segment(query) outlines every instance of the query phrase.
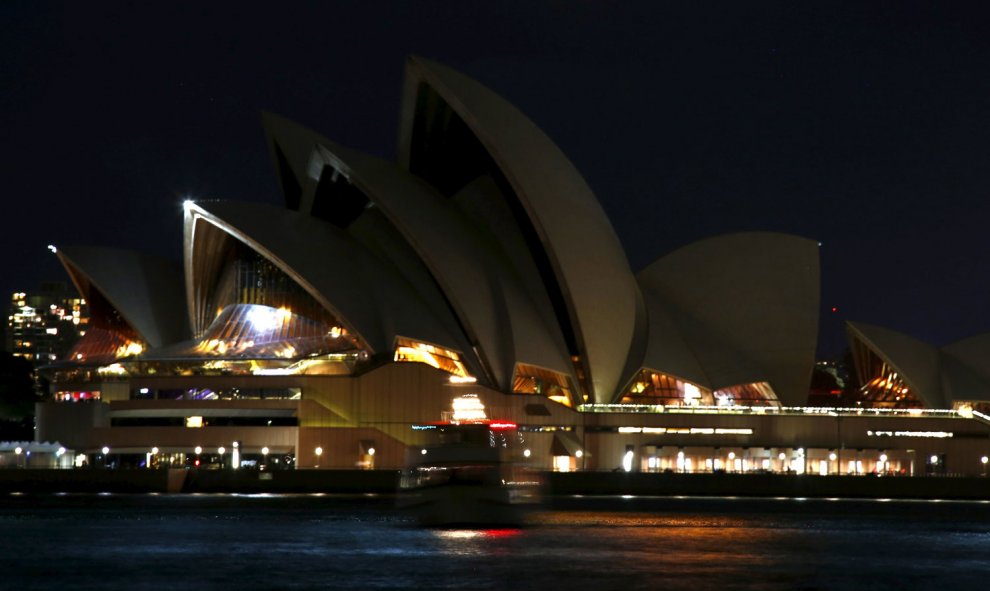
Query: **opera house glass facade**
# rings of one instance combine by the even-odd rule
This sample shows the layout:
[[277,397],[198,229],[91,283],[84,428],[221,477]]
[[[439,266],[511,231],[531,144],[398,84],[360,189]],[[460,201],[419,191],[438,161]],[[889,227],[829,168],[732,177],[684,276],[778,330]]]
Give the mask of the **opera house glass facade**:
[[935,353],[933,359],[953,376],[953,392],[931,389],[931,371],[910,348],[851,329],[865,389],[855,408],[806,408],[818,330],[819,246],[807,238],[760,231],[719,236],[681,247],[634,273],[610,223],[586,181],[556,145],[519,110],[479,83],[443,65],[413,56],[406,65],[396,163],[345,148],[279,115],[263,114],[265,138],[284,199],[284,206],[201,199],[185,203],[182,267],[139,253],[92,246],[60,246],[56,254],[91,311],[90,329],[69,355],[47,367],[54,400],[39,405],[37,438],[65,445],[77,465],[99,463],[140,467],[196,465],[215,469],[398,468],[425,442],[422,426],[440,420],[456,396],[476,393],[491,418],[517,423],[533,465],[547,470],[762,471],[828,474],[976,472],[985,449],[989,427],[979,402],[988,398],[966,368],[979,347]]

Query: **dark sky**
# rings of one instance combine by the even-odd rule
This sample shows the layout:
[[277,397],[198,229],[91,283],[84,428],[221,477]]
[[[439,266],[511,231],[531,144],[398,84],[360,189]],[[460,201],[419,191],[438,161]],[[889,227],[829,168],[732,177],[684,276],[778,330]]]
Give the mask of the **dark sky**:
[[181,249],[181,201],[185,197],[281,202],[258,117],[262,108],[288,116],[347,146],[394,159],[404,57],[411,52],[443,62],[477,79],[518,106],[552,137],[586,177],[614,224],[635,271],[677,247],[715,234],[745,230],[771,230],[798,234],[822,241],[822,355],[837,354],[845,345],[840,322],[846,318],[886,325],[939,345],[990,329],[990,202],[990,18],[980,5],[943,2],[712,2],[504,1],[492,2],[323,2],[291,8],[250,9],[239,3],[65,3],[5,2],[0,10],[0,176],[4,206],[0,283],[3,293],[32,288],[46,278],[65,278],[45,245],[87,243],[146,250],[178,260]]

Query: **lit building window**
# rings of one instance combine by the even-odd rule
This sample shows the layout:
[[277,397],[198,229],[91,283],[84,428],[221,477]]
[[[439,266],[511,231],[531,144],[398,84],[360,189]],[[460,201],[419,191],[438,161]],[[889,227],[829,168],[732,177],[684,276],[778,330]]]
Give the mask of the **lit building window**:
[[570,380],[565,374],[526,364],[520,363],[516,365],[513,379],[512,392],[519,394],[536,394],[543,395],[552,400],[569,407],[574,405],[574,391]]
[[714,396],[717,406],[780,406],[779,398],[767,382],[755,382],[747,384],[743,384],[720,389],[714,392]]
[[924,404],[911,390],[899,373],[885,362],[868,347],[857,340],[852,343],[852,352],[856,359],[857,374],[862,385],[858,392],[857,404],[864,407],[875,408],[923,408]]
[[401,337],[397,337],[396,342],[394,361],[399,362],[416,362],[423,363],[457,376],[465,377],[469,375],[467,370],[458,353],[441,347]]
[[670,406],[714,406],[714,401],[711,392],[694,384],[660,372],[648,369],[642,369],[637,375],[620,398],[621,404],[650,404]]

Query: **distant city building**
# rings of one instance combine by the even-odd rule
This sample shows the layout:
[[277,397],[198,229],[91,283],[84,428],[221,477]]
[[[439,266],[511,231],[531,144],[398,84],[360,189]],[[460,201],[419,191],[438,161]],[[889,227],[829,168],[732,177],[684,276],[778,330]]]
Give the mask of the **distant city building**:
[[30,360],[36,366],[45,365],[65,359],[70,349],[86,332],[89,320],[89,310],[86,301],[67,287],[64,282],[45,282],[36,292],[14,292],[11,297],[6,332],[6,349],[14,355]]

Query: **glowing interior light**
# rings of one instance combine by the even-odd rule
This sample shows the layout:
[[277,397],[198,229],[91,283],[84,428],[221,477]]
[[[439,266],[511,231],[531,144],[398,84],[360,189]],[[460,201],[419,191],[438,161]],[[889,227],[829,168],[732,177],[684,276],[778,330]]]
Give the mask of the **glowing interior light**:
[[634,456],[633,451],[627,451],[624,455],[622,461],[622,467],[625,472],[631,472],[632,469],[633,457]]
[[463,421],[482,421],[487,420],[484,406],[476,394],[469,394],[453,399],[452,406],[453,411],[452,420],[456,422]]
[[262,306],[254,306],[247,312],[247,319],[252,325],[254,329],[260,332],[267,332],[272,330],[276,327],[277,319],[277,310]]
[[471,376],[464,376],[452,375],[449,379],[450,383],[460,384],[465,383],[476,383],[478,378]]
[[368,448],[367,452],[369,456],[374,456],[376,452],[375,448],[373,447],[369,447],[371,448]]
[[203,416],[191,416],[186,418],[185,425],[188,428],[199,428],[203,427]]
[[139,355],[143,352],[143,346],[139,343],[133,342],[129,342],[123,345],[122,345],[116,349],[115,356],[119,358],[124,357]]
[[314,451],[316,456],[318,457],[322,455],[323,451],[323,448],[318,446],[319,447],[316,447]]

